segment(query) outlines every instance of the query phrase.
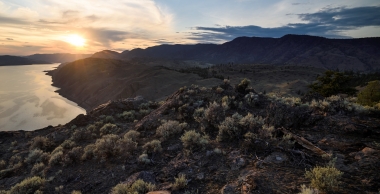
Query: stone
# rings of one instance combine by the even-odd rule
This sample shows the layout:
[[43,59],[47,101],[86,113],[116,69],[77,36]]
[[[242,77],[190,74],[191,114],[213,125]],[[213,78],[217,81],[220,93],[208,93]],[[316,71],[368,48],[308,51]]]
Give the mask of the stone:
[[238,193],[236,190],[238,186],[234,183],[230,184],[228,184],[223,187],[220,192],[222,194],[234,194]]

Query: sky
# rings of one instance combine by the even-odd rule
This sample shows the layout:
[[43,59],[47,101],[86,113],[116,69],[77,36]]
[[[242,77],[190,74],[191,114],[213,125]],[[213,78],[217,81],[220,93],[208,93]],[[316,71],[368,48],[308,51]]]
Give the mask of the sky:
[[213,43],[220,44],[240,36],[254,37],[281,37],[287,34],[302,34],[320,36],[330,38],[349,38],[380,37],[380,0],[217,0],[87,0],[0,0],[0,55],[29,55],[37,53],[92,53],[107,49],[120,52],[137,48],[144,48],[161,44],[184,44]]

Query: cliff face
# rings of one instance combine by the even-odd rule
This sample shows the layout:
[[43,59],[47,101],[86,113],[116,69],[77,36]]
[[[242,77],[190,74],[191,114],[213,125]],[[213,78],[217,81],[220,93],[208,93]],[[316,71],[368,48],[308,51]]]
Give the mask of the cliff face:
[[187,45],[162,45],[151,47],[144,49],[135,49],[128,52],[121,53],[120,57],[124,59],[131,59],[135,57],[163,58],[167,59],[186,60],[198,60],[213,63],[226,63],[230,62],[239,63],[255,63],[281,65],[309,65],[320,68],[331,69],[368,71],[380,69],[380,38],[342,39],[332,39],[303,35],[288,35],[278,38],[240,37],[220,45],[207,44]]

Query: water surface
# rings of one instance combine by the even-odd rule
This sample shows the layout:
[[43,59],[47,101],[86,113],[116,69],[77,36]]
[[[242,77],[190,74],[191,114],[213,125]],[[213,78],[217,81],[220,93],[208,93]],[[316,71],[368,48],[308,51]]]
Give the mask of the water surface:
[[51,77],[45,74],[44,70],[52,70],[60,64],[50,64],[48,65],[34,65],[12,66],[0,66],[0,131],[7,131],[24,130],[29,131],[46,127],[46,126],[51,125],[65,124],[73,119],[79,114],[85,114],[85,110],[77,105],[77,104],[61,96],[55,92],[58,88],[51,86],[52,82]]

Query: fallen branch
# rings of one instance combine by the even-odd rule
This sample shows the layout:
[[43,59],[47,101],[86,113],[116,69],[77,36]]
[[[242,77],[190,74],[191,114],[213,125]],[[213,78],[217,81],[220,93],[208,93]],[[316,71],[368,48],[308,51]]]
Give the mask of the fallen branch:
[[308,149],[313,152],[321,156],[327,156],[330,155],[321,149],[317,147],[313,144],[304,138],[296,135],[290,132],[283,128],[280,128],[281,131],[285,134],[289,134],[301,145],[305,148]]

